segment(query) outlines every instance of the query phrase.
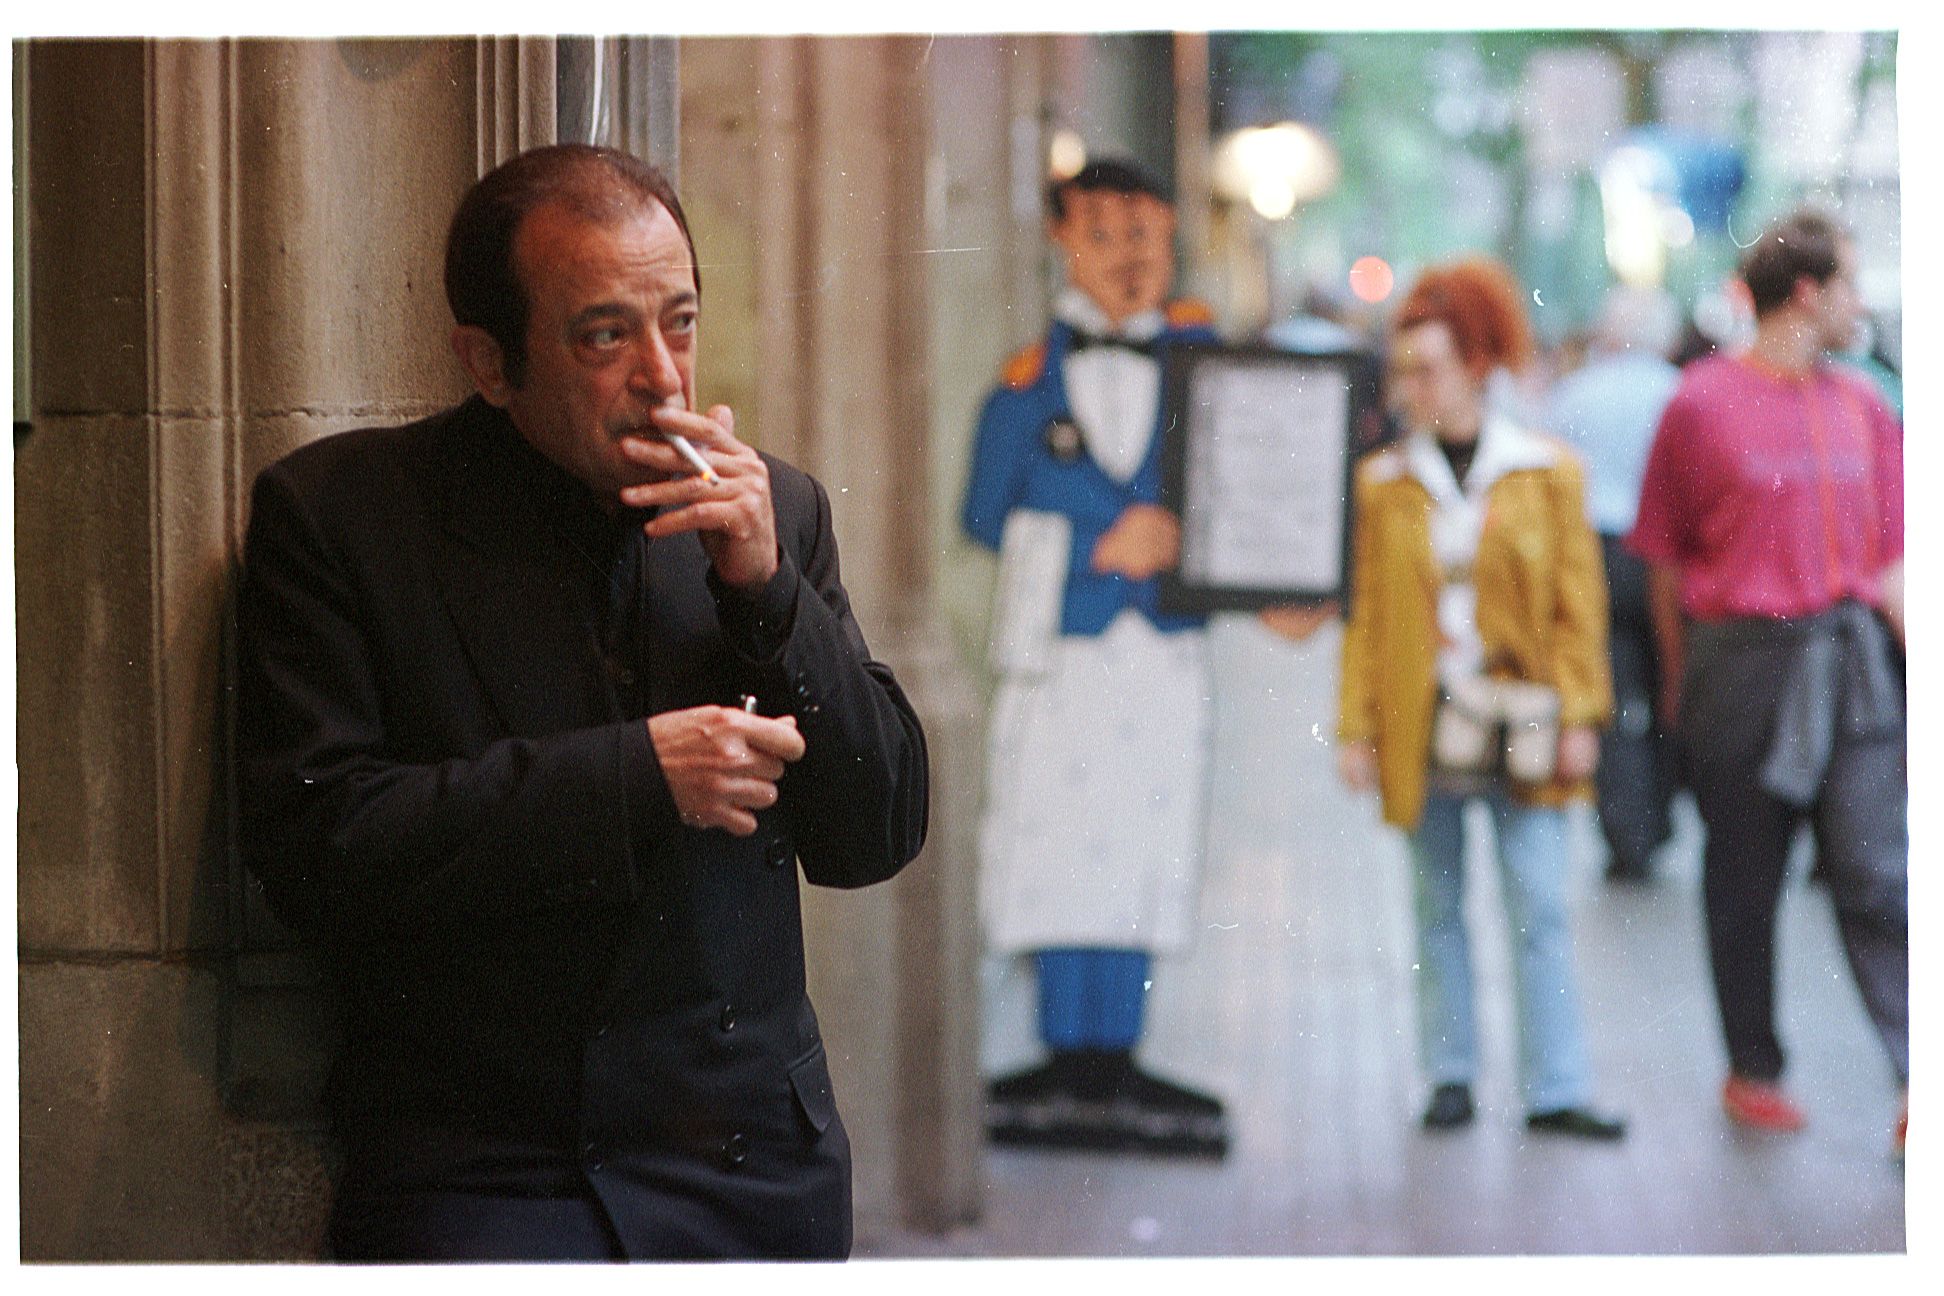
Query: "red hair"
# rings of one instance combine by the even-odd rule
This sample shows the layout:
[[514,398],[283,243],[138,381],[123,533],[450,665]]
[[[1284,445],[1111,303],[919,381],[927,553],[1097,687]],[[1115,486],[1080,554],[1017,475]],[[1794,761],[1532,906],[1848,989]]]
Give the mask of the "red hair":
[[1496,366],[1519,370],[1531,356],[1533,343],[1520,288],[1510,271],[1499,261],[1481,256],[1430,267],[1421,274],[1400,307],[1393,323],[1394,333],[1435,321],[1447,325],[1460,357],[1469,369],[1482,373]]

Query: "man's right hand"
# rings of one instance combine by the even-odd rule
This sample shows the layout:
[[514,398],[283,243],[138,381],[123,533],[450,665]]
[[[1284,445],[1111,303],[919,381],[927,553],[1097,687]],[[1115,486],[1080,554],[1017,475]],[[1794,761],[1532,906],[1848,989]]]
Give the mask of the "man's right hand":
[[692,828],[720,828],[740,837],[753,834],[757,827],[754,811],[774,805],[779,797],[776,785],[787,763],[801,759],[806,747],[793,716],[771,718],[711,704],[647,717],[649,736],[683,823]]

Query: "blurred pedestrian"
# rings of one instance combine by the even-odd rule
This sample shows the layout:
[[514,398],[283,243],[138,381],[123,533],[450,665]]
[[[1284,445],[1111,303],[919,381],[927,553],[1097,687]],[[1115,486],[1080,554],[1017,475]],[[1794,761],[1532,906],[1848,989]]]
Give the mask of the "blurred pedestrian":
[[1592,1074],[1573,969],[1564,802],[1585,791],[1598,759],[1598,730],[1611,708],[1604,640],[1605,602],[1597,542],[1586,520],[1580,465],[1568,448],[1515,423],[1487,398],[1494,371],[1521,365],[1531,353],[1530,333],[1517,286],[1501,264],[1478,258],[1431,268],[1415,284],[1392,325],[1391,394],[1408,427],[1404,441],[1365,459],[1358,469],[1352,590],[1341,672],[1340,773],[1352,789],[1379,788],[1384,819],[1408,833],[1415,878],[1421,1049],[1432,1092],[1422,1123],[1432,1130],[1468,1125],[1478,1061],[1469,941],[1464,920],[1464,808],[1480,800],[1492,817],[1514,950],[1523,1097],[1530,1129],[1594,1139],[1622,1138],[1625,1123],[1591,1108]]
[[1809,822],[1851,970],[1900,1084],[1908,1077],[1907,824],[1906,716],[1893,659],[1903,643],[1903,471],[1901,426],[1867,380],[1828,357],[1850,343],[1861,312],[1853,239],[1826,215],[1803,210],[1778,223],[1746,254],[1740,269],[1756,311],[1755,339],[1745,352],[1700,360],[1687,371],[1655,435],[1630,545],[1650,562],[1650,595],[1664,669],[1662,718],[1680,726],[1686,777],[1707,830],[1703,889],[1714,983],[1730,1068],[1722,1096],[1727,1115],[1746,1126],[1787,1132],[1804,1125],[1804,1113],[1780,1085],[1786,1059],[1773,1022],[1775,921],[1793,834]]
[[1647,604],[1645,564],[1623,545],[1632,527],[1648,450],[1661,413],[1679,382],[1679,370],[1667,359],[1678,339],[1682,317],[1672,298],[1658,291],[1619,285],[1608,294],[1594,331],[1587,362],[1560,380],[1550,395],[1547,426],[1575,447],[1586,467],[1588,516],[1599,535],[1608,597],[1608,655],[1615,699],[1615,721],[1603,732],[1596,784],[1599,825],[1608,850],[1607,877],[1624,881],[1650,880],[1652,853],[1672,835],[1671,803],[1678,782],[1672,739],[1660,729],[1655,710],[1659,692],[1659,666]]

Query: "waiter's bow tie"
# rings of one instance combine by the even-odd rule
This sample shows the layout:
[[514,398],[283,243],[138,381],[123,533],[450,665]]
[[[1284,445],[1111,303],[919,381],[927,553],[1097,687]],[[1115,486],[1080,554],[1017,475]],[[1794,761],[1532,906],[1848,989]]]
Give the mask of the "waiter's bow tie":
[[1093,334],[1074,328],[1069,346],[1069,353],[1077,353],[1090,348],[1116,348],[1151,357],[1156,354],[1156,339],[1142,341],[1115,335]]

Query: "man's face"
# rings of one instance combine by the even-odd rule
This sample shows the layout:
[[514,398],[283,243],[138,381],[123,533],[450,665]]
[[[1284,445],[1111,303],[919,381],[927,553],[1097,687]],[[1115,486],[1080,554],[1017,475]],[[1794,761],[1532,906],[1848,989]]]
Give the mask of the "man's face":
[[1150,195],[1068,190],[1065,218],[1051,225],[1052,239],[1065,251],[1067,281],[1084,291],[1116,325],[1134,314],[1158,307],[1166,300],[1172,282],[1174,213],[1169,205]]
[[1409,428],[1441,435],[1455,433],[1462,438],[1478,429],[1484,381],[1465,365],[1448,325],[1438,319],[1405,329],[1396,335],[1390,358],[1389,393],[1392,404],[1401,411]]
[[653,436],[649,412],[673,395],[693,409],[699,301],[689,251],[679,226],[665,208],[652,202],[611,223],[592,222],[551,202],[528,213],[515,233],[513,263],[528,296],[527,365],[524,383],[488,400],[506,409],[520,432],[536,449],[605,498],[646,479],[644,469],[621,456],[619,442],[625,436]]
[[1854,245],[1847,239],[1839,241],[1836,268],[1830,278],[1815,286],[1809,300],[1811,326],[1821,349],[1838,352],[1848,350],[1855,341],[1864,310],[1857,284]]

